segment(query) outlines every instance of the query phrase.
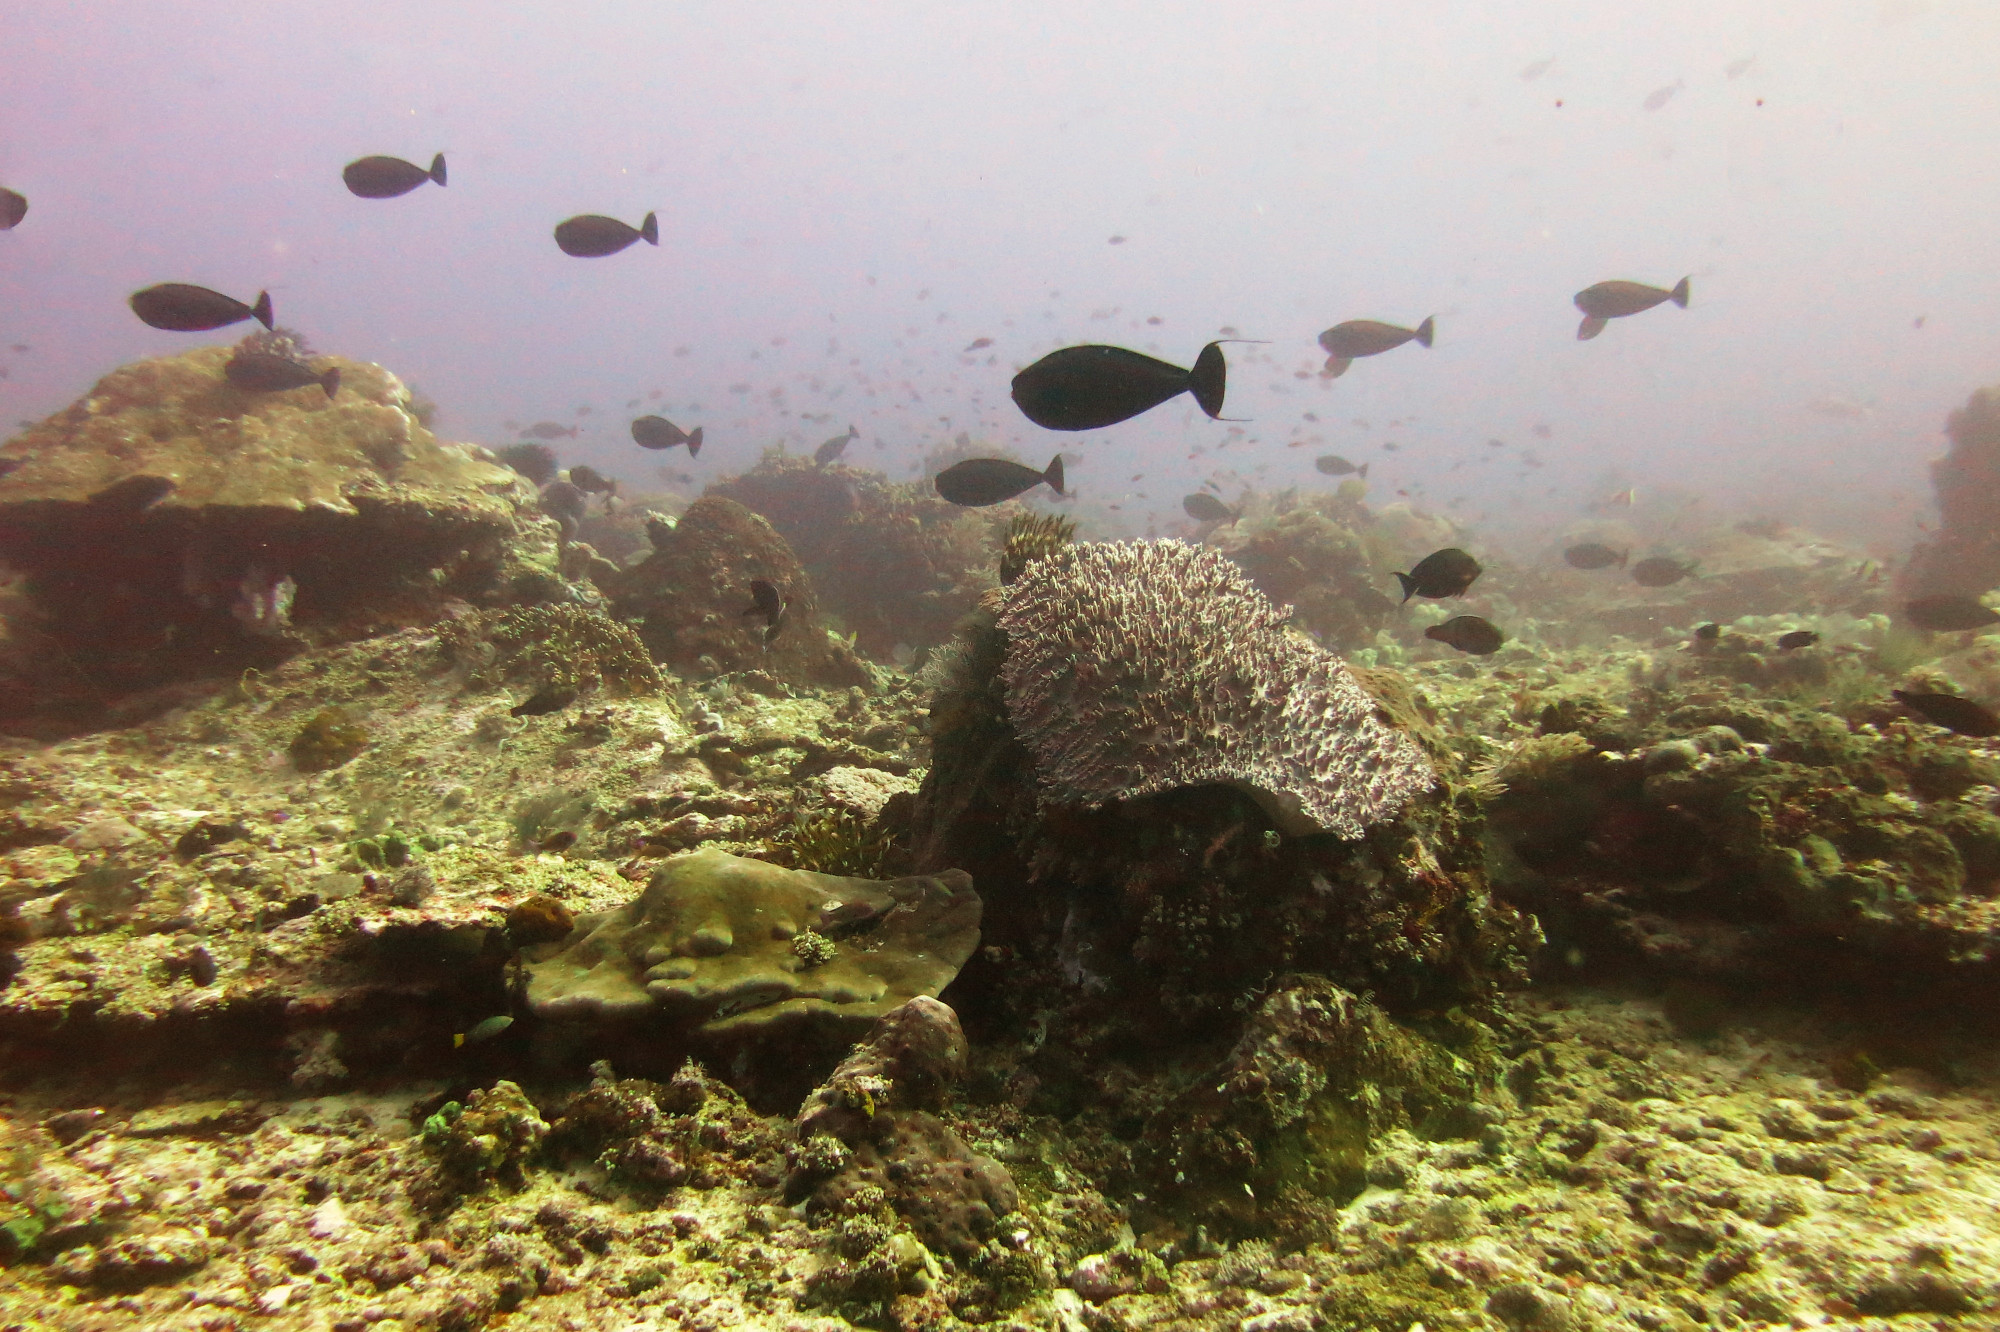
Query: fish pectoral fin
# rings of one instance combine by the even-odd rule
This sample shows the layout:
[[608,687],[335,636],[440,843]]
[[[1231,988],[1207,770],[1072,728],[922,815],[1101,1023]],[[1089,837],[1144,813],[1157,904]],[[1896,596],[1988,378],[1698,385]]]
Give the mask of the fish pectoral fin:
[[1578,340],[1591,340],[1600,334],[1606,326],[1607,320],[1603,318],[1594,316],[1586,316],[1579,325],[1576,336]]
[[1330,356],[1325,363],[1320,377],[1331,379],[1337,378],[1345,373],[1352,363],[1352,359],[1335,356]]

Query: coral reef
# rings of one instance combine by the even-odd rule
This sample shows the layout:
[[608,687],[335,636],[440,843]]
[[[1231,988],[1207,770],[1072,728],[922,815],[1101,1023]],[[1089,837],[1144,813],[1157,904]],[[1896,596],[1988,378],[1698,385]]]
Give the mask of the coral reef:
[[[709,496],[695,502],[642,562],[605,581],[617,616],[633,623],[652,656],[693,677],[755,669],[795,683],[841,686],[871,684],[869,670],[843,642],[830,635],[820,623],[812,583],[785,542],[765,520],[730,499]],[[752,604],[751,580],[768,580],[785,600],[785,613],[769,636],[762,621],[744,614]]]
[[[1268,513],[1257,513],[1208,534],[1203,542],[1229,556],[1258,590],[1275,602],[1294,606],[1297,623],[1339,649],[1372,646],[1377,632],[1394,621],[1397,603],[1380,589],[1385,573],[1397,556],[1387,534],[1356,498],[1335,495],[1302,500]],[[1447,544],[1444,533],[1433,545]]]
[[1284,629],[1289,615],[1252,588],[1234,565],[1213,551],[1171,541],[1075,546],[1035,562],[1007,591],[998,625],[1009,639],[1003,672],[1009,719],[1034,756],[1039,787],[1053,804],[1092,806],[1183,787],[1220,782],[1245,788],[1288,834],[1327,830],[1349,838],[1388,817],[1436,781],[1428,761],[1415,743],[1377,718],[1374,700],[1353,682],[1337,659]]
[[1954,594],[1978,597],[2000,583],[2000,480],[2000,385],[1978,390],[1947,419],[1946,432],[1952,444],[1945,457],[1931,464],[1931,479],[1940,515],[1939,527],[1929,540],[1917,543],[1897,581],[1904,598]]
[[116,695],[190,677],[231,675],[278,661],[305,645],[437,617],[446,598],[501,596],[532,542],[515,515],[527,492],[513,472],[481,460],[473,447],[440,443],[410,415],[405,388],[382,367],[339,360],[342,392],[249,393],[232,387],[221,373],[231,349],[212,347],[116,369],[73,406],[15,435],[0,451],[0,561],[21,573],[35,616],[23,650],[64,664],[57,673],[27,657],[14,684],[0,691],[0,715],[35,714],[88,725]]
[[1070,544],[1075,536],[1075,523],[1055,515],[1023,513],[1015,515],[1010,521],[1003,538],[997,575],[1002,585],[1012,585],[1032,561],[1042,558]]
[[[916,995],[934,995],[950,982],[977,944],[981,903],[966,875],[956,872],[878,882],[787,869],[705,848],[660,867],[639,896],[617,910],[581,917],[564,949],[529,962],[526,1000],[532,1011],[548,1019],[622,1019],[657,1011],[707,1037],[768,1037],[774,1031],[822,1030],[851,1041],[883,1013]],[[808,928],[837,942],[836,955],[819,965],[808,965],[793,947],[794,938]]]
[[578,697],[603,691],[611,697],[632,697],[658,693],[666,682],[636,631],[598,612],[568,603],[513,608],[460,617],[439,627],[438,646],[447,661],[463,670],[469,687],[517,686],[531,695],[542,690]]

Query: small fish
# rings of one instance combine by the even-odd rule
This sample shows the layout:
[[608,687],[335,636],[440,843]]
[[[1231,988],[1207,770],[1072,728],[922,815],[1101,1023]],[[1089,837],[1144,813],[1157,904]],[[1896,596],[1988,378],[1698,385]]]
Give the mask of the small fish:
[[1504,640],[1500,630],[1482,617],[1470,615],[1461,615],[1427,628],[1423,635],[1428,639],[1440,642],[1471,655],[1489,655],[1498,650]]
[[1733,60],[1724,67],[1725,78],[1731,81],[1736,80],[1749,70],[1754,61],[1754,55]]
[[1069,347],[1050,353],[1017,374],[1012,380],[1011,396],[1028,420],[1051,430],[1076,431],[1101,428],[1132,418],[1184,392],[1191,392],[1203,411],[1211,418],[1219,418],[1225,396],[1226,364],[1218,343],[1204,346],[1191,371],[1125,348],[1095,344]]
[[580,432],[578,427],[545,420],[525,428],[521,433],[525,436],[543,440],[550,440],[569,437],[576,437]]
[[1683,309],[1688,306],[1691,279],[1685,277],[1670,290],[1630,281],[1616,280],[1597,283],[1574,294],[1573,303],[1585,314],[1577,333],[1577,340],[1590,340],[1602,332],[1609,319],[1628,316],[1645,311],[1670,300]]
[[329,399],[335,397],[340,383],[340,371],[337,366],[321,372],[288,357],[266,352],[238,350],[224,367],[225,378],[235,387],[249,392],[279,392],[318,384]]
[[1590,542],[1570,547],[1563,552],[1564,561],[1572,567],[1582,570],[1595,570],[1613,566],[1624,567],[1630,551],[1615,551],[1602,543]]
[[11,189],[0,187],[0,231],[11,230],[23,220],[28,210],[28,202],[25,196]]
[[1120,245],[1125,243],[1127,238],[1121,234],[1115,234],[1108,239],[1108,244],[1113,245]]
[[1789,651],[1811,646],[1820,641],[1820,635],[1814,631],[1801,629],[1788,632],[1777,639],[1776,645],[1780,650]]
[[773,641],[783,627],[788,609],[788,602],[779,592],[774,584],[765,579],[752,579],[750,586],[754,604],[742,612],[743,617],[762,616],[766,622],[763,638],[766,645]]
[[255,318],[268,329],[273,328],[273,311],[268,293],[260,292],[255,305],[247,305],[236,299],[203,287],[181,283],[163,283],[135,293],[129,298],[130,306],[143,323],[161,330],[190,332],[211,330]]
[[481,1021],[466,1032],[454,1034],[454,1049],[481,1044],[502,1034],[516,1022],[514,1016],[502,1014],[490,1017]]
[[653,450],[664,450],[682,444],[688,448],[691,457],[698,456],[702,444],[704,427],[698,427],[691,433],[685,432],[663,417],[656,415],[637,417],[630,426],[632,437],[641,447]]
[[978,337],[971,342],[963,349],[961,354],[968,354],[993,346],[993,340],[989,337]]
[[539,493],[539,503],[544,512],[563,524],[566,541],[587,514],[587,496],[581,488],[566,481],[555,480],[542,487]]
[[568,478],[570,483],[586,493],[610,495],[616,494],[619,485],[615,480],[605,477],[594,469],[583,465],[575,465],[568,470]]
[[561,711],[575,701],[578,691],[574,686],[550,684],[536,691],[525,700],[510,709],[510,715],[514,717],[539,716]]
[[1660,110],[1673,98],[1683,85],[1680,81],[1675,84],[1664,86],[1653,91],[1642,102],[1643,109],[1650,112]]
[[1434,318],[1427,317],[1417,328],[1411,329],[1372,320],[1350,320],[1332,327],[1319,334],[1318,342],[1329,358],[1322,373],[1327,378],[1336,378],[1345,373],[1354,359],[1379,354],[1414,340],[1426,348],[1433,346]]
[[1367,476],[1369,464],[1363,463],[1358,466],[1342,456],[1329,454],[1315,459],[1315,469],[1326,475],[1339,476],[1353,474],[1363,479]]
[[938,474],[933,481],[938,494],[951,503],[965,507],[984,507],[1011,499],[1045,482],[1059,494],[1065,494],[1063,458],[1058,454],[1041,473],[1019,463],[1001,459],[973,459],[960,462]]
[[604,257],[622,251],[641,238],[656,247],[659,243],[656,213],[649,212],[637,229],[617,219],[600,215],[580,215],[558,224],[554,231],[556,242],[563,252],[574,257]]
[[1954,632],[1980,629],[2000,622],[2000,614],[1986,607],[1977,597],[1957,595],[1941,595],[1915,599],[1905,605],[1905,615],[1913,625],[1923,630],[1935,632]]
[[1672,585],[1695,573],[1696,565],[1692,563],[1683,563],[1668,557],[1652,557],[1631,566],[1632,579],[1641,586],[1652,588],[1660,588]]
[[1462,596],[1483,570],[1475,558],[1459,548],[1443,548],[1427,556],[1406,573],[1394,573],[1402,585],[1404,603],[1414,595],[1432,599]]
[[1899,703],[1916,712],[1932,723],[1959,734],[1980,738],[2000,735],[2000,717],[1973,700],[1954,694],[1892,690],[1891,694]]
[[408,161],[388,156],[369,156],[352,162],[343,169],[342,178],[348,190],[357,197],[375,199],[396,197],[407,193],[429,181],[445,187],[447,176],[444,154],[437,153],[428,170]]
[[1242,508],[1231,509],[1214,496],[1205,492],[1195,492],[1184,497],[1182,503],[1183,511],[1191,518],[1202,523],[1234,523],[1241,516]]
[[1523,81],[1533,81],[1546,74],[1555,62],[1553,58],[1544,58],[1532,62],[1520,71],[1519,76]]
[[858,431],[851,422],[846,433],[829,438],[821,443],[814,452],[815,463],[822,468],[839,459],[853,439],[858,438]]

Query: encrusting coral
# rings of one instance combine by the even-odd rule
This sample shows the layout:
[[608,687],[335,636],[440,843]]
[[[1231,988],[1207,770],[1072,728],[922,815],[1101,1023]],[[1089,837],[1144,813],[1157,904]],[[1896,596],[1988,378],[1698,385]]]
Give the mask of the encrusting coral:
[[1094,806],[1182,787],[1218,783],[1246,789],[1283,830],[1296,834],[1326,830],[1348,838],[1389,817],[1436,780],[1418,744],[1380,720],[1374,700],[1333,656],[1285,628],[1290,613],[1265,599],[1220,553],[1176,541],[1090,544],[1057,551],[1031,564],[1007,591],[998,623],[1009,639],[1003,672],[1008,717],[1034,757],[1039,788],[1051,803]]

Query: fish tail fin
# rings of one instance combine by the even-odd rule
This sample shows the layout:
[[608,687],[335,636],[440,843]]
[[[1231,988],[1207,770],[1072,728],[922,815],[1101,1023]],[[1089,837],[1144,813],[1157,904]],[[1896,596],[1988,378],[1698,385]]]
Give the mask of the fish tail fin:
[[1595,316],[1586,316],[1580,323],[1576,334],[1577,340],[1591,340],[1600,334],[1606,326],[1608,320]]
[[1683,277],[1671,291],[1670,296],[1674,303],[1681,308],[1687,308],[1690,296],[1690,277]]
[[655,212],[648,212],[643,220],[639,229],[641,237],[654,246],[658,246],[658,226]]
[[702,446],[704,427],[698,427],[688,435],[687,441],[690,457],[697,457]]
[[1406,603],[1414,593],[1416,584],[1414,579],[1406,573],[1398,572],[1393,575],[1399,580],[1403,590],[1403,601]]
[[1365,481],[1367,476],[1370,464],[1365,462],[1357,470],[1357,476],[1361,479]]
[[1427,349],[1433,347],[1434,331],[1434,317],[1427,317],[1418,327],[1415,331],[1415,339]]
[[328,369],[319,380],[328,400],[334,398],[340,386],[341,374],[338,367]]
[[1064,487],[1064,468],[1062,456],[1059,452],[1052,460],[1043,475],[1043,479],[1060,495],[1066,494]]
[[1226,363],[1218,342],[1212,342],[1203,347],[1189,376],[1189,387],[1198,404],[1211,419],[1219,419],[1223,408],[1226,385]]
[[444,154],[440,152],[435,155],[428,172],[430,179],[440,186],[445,186],[447,182],[447,172]]
[[272,304],[268,292],[260,292],[257,300],[252,309],[252,314],[268,330],[273,329],[274,325]]
[[1351,359],[1334,356],[1329,356],[1321,373],[1322,378],[1333,379],[1338,378],[1344,374],[1352,364]]

